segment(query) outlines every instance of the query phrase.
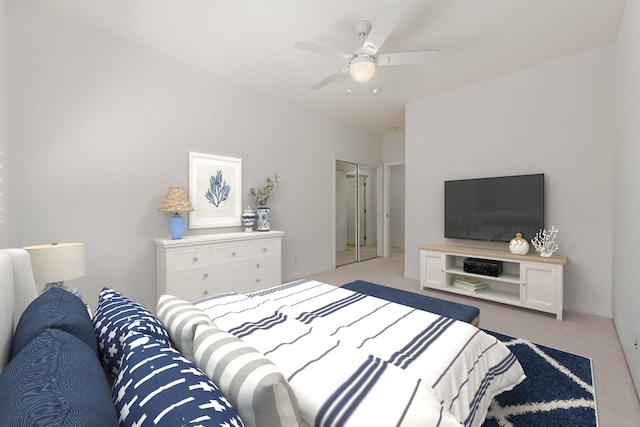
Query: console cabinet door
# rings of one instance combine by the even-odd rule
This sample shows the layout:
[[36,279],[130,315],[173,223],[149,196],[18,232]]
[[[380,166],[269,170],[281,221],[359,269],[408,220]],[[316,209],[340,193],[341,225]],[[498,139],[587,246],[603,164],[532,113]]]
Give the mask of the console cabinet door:
[[547,312],[556,313],[558,305],[558,290],[559,282],[557,279],[558,270],[559,266],[537,263],[521,263],[520,267],[521,287],[521,304],[526,307]]
[[444,253],[421,250],[421,258],[420,263],[421,275],[420,275],[422,287],[437,288],[444,289],[446,285],[445,280],[445,266],[446,264],[445,259],[446,255]]

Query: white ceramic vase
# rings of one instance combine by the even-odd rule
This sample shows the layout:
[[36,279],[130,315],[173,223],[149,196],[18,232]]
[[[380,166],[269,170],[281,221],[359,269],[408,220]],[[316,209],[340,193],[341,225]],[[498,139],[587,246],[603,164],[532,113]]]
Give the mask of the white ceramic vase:
[[529,244],[527,240],[523,238],[521,233],[517,233],[515,238],[510,241],[509,245],[510,253],[518,255],[526,255],[529,251]]
[[253,232],[253,226],[256,220],[256,213],[252,208],[251,210],[249,206],[243,211],[242,216],[242,222],[244,227],[244,231],[247,232]]

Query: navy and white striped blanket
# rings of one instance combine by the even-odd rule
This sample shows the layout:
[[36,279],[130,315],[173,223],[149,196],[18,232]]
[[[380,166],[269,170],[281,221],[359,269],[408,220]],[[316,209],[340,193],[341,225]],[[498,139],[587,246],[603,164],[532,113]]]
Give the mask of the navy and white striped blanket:
[[196,303],[219,327],[228,331],[255,347],[274,362],[287,378],[298,399],[303,420],[314,426],[374,425],[433,426],[480,426],[484,420],[488,406],[494,396],[511,389],[525,378],[522,368],[511,352],[495,338],[466,323],[316,281],[302,280],[246,295],[230,294],[210,298]]

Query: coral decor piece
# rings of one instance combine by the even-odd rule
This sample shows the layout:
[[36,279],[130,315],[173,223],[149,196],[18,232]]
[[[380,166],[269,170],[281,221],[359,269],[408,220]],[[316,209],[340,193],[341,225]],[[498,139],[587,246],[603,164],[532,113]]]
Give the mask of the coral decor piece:
[[541,229],[531,241],[537,251],[540,252],[540,256],[545,257],[551,257],[553,253],[560,247],[555,241],[556,234],[559,230],[553,226],[550,230],[544,229],[546,230]]

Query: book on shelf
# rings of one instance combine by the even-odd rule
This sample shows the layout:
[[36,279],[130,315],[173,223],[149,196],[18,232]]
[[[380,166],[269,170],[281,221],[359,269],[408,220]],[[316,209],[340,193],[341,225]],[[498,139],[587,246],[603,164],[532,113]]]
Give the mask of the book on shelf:
[[464,278],[454,279],[453,286],[456,288],[475,293],[484,291],[487,287],[487,285],[479,280],[473,279]]
[[476,293],[480,293],[485,291],[486,289],[486,287],[482,288],[472,288],[462,285],[453,283],[455,284],[453,286],[458,289],[464,290],[465,292]]

